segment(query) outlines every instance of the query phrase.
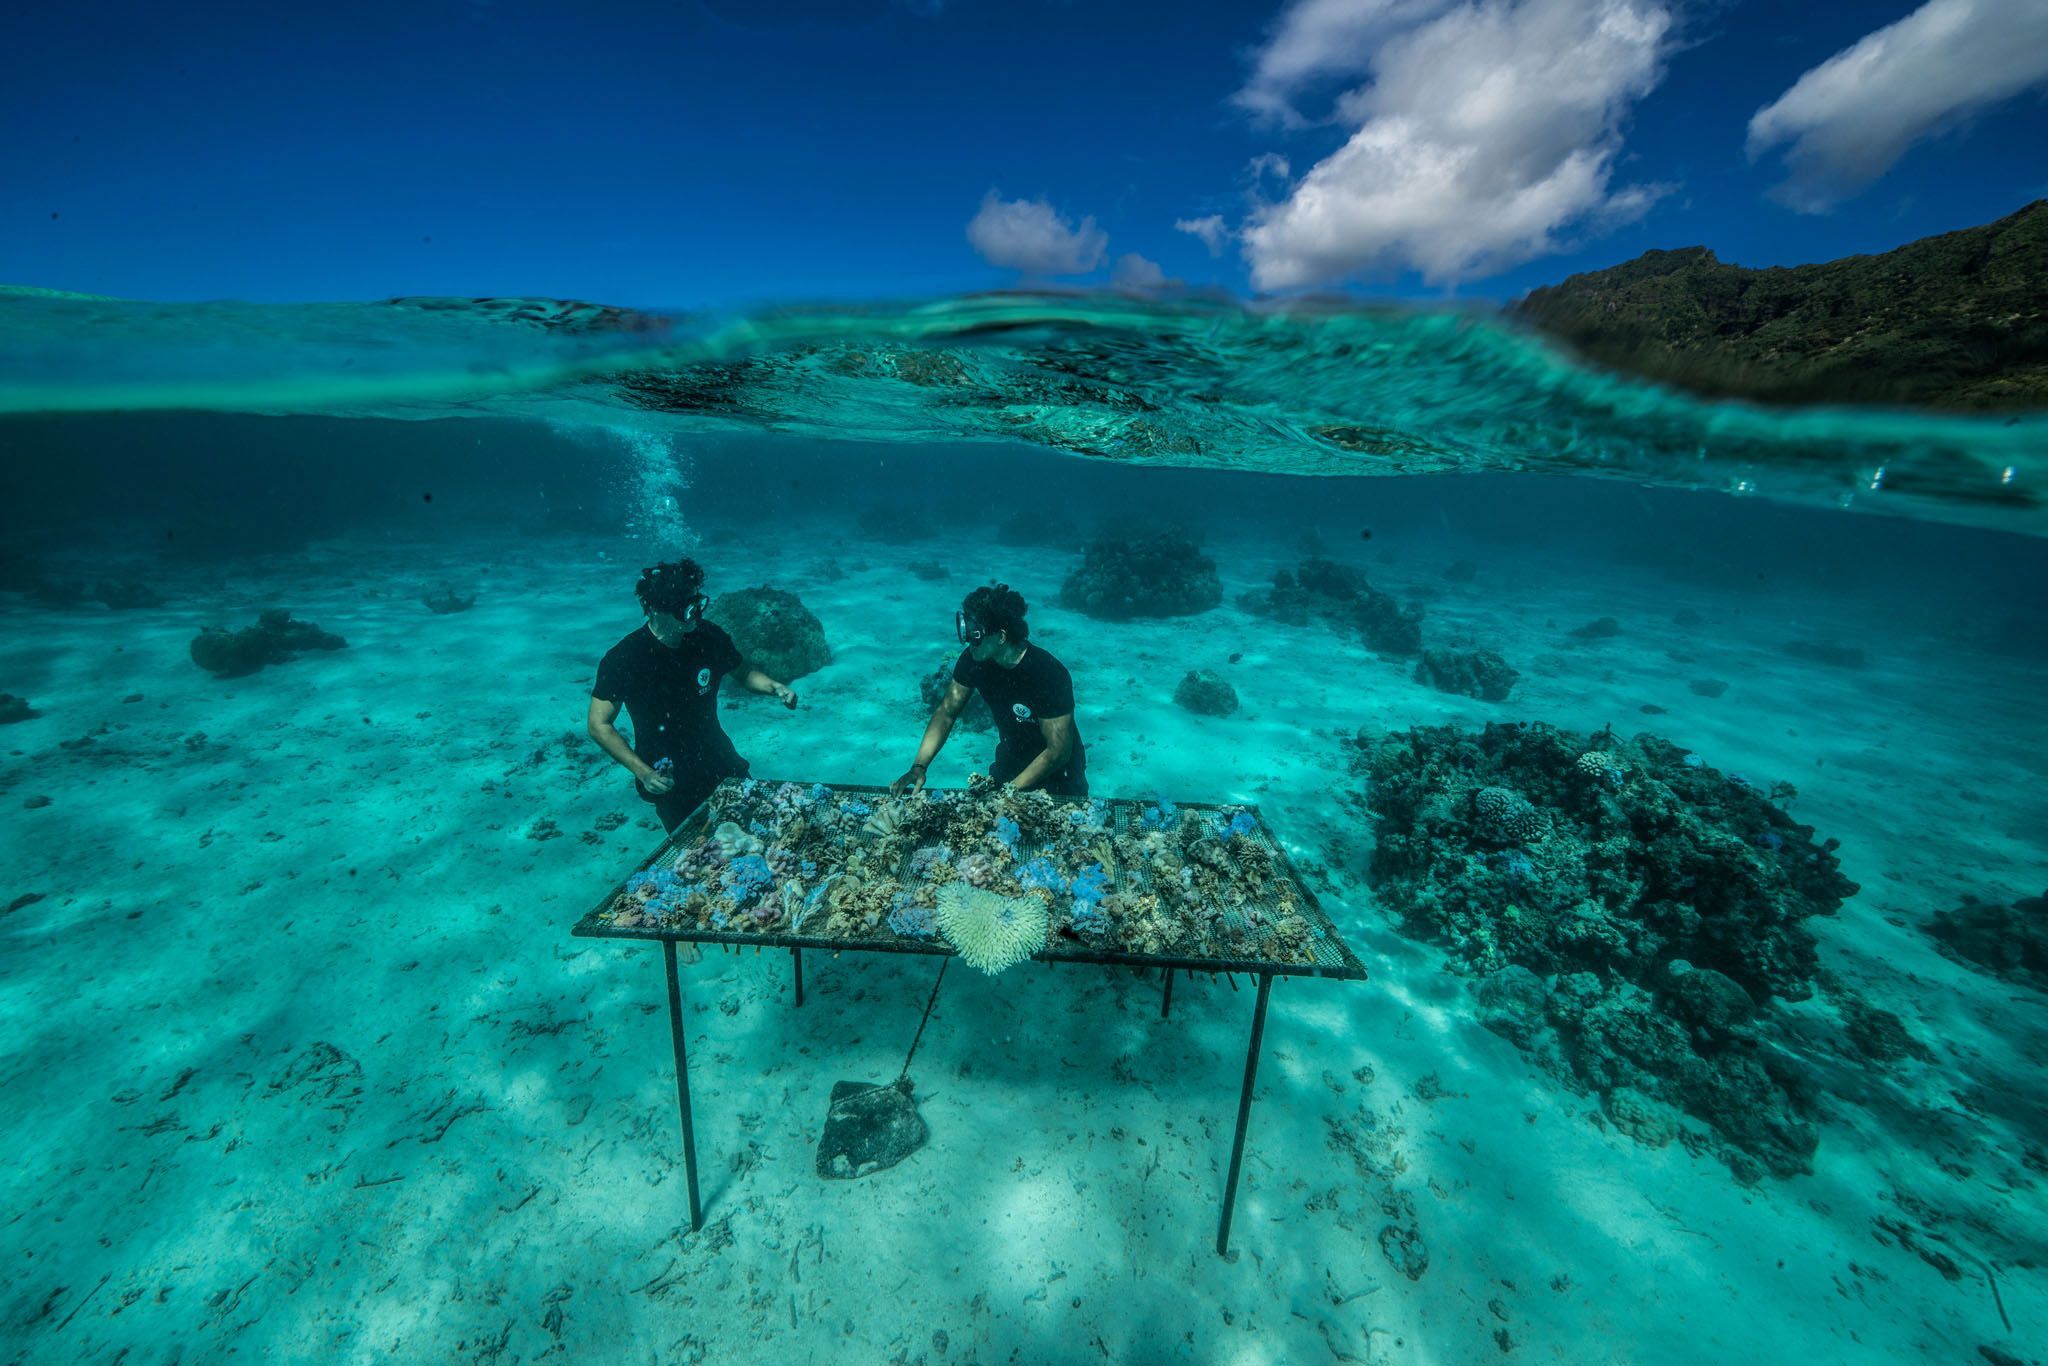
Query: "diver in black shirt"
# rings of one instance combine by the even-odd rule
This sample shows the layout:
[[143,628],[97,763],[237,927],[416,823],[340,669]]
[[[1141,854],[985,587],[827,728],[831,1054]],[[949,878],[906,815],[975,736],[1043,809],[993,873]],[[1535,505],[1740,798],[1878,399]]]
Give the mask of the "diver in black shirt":
[[[601,660],[587,711],[587,730],[594,742],[635,776],[639,795],[653,803],[665,829],[671,831],[727,776],[744,776],[749,768],[721,727],[716,707],[719,681],[729,673],[750,691],[772,695],[791,709],[799,702],[796,693],[744,660],[728,633],[704,618],[703,570],[692,560],[686,559],[645,568],[636,590],[647,623],[612,647]],[[623,706],[630,718],[634,737],[630,744],[614,725]]]
[[1075,724],[1072,676],[1058,659],[1029,641],[1024,598],[1005,584],[974,589],[956,615],[956,634],[965,647],[956,664],[951,682],[932,714],[911,769],[892,784],[892,792],[916,791],[924,785],[928,765],[944,746],[954,724],[973,692],[978,691],[991,707],[1000,740],[989,773],[997,782],[1069,796],[1086,796],[1085,750]]

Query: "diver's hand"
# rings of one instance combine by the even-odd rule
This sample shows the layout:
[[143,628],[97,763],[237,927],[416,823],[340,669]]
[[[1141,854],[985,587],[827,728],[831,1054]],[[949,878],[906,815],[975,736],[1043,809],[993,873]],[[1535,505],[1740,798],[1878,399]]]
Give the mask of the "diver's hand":
[[671,772],[649,767],[645,772],[639,775],[639,782],[648,795],[657,796],[665,794],[673,789],[675,782]]
[[772,691],[772,695],[787,708],[793,710],[798,706],[798,695],[786,685],[777,683]]
[[914,765],[911,769],[892,783],[890,787],[891,796],[899,796],[920,791],[924,787],[926,779],[926,769],[924,765]]

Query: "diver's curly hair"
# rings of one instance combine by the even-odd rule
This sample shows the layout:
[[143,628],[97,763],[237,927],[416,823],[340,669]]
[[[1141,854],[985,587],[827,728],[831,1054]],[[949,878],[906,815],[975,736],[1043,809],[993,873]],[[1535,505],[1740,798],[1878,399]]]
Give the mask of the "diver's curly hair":
[[1025,619],[1028,607],[1022,595],[1004,583],[978,587],[965,598],[961,610],[968,620],[991,632],[1003,631],[1011,643],[1020,643],[1028,639],[1029,629]]
[[705,578],[703,569],[692,559],[685,558],[680,560],[660,563],[644,568],[635,592],[644,611],[680,615],[700,594]]

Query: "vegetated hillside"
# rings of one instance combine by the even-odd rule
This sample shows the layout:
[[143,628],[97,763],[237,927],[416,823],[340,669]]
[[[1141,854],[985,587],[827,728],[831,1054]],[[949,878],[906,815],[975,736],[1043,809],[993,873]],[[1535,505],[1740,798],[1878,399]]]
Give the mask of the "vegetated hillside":
[[2048,407],[2048,200],[2040,200],[1995,223],[1918,240],[1887,253],[1787,268],[1752,269],[1721,262],[1705,247],[1652,251],[1621,265],[1537,289],[1508,308],[1509,315],[1569,344],[1589,360],[1705,394],[1784,402],[1871,402],[1972,409]]

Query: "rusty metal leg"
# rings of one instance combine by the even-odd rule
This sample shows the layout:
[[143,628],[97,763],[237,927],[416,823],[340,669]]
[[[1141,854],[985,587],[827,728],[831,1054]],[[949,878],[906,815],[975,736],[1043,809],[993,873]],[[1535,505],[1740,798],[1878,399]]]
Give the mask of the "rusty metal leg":
[[687,1073],[686,1047],[675,941],[664,939],[662,943],[670,1011],[672,1041],[692,1230],[702,1228],[702,1213],[699,1192],[692,1111]]
[[1262,1040],[1266,1012],[1272,979],[1272,973],[1261,973],[1238,1113],[1232,1154],[1229,1167],[1217,1242],[1218,1255],[1228,1255],[1228,1242]]
[[792,952],[794,975],[794,984],[795,1006],[801,1007],[804,1002],[803,971],[801,955],[802,951],[800,947],[792,947]]

